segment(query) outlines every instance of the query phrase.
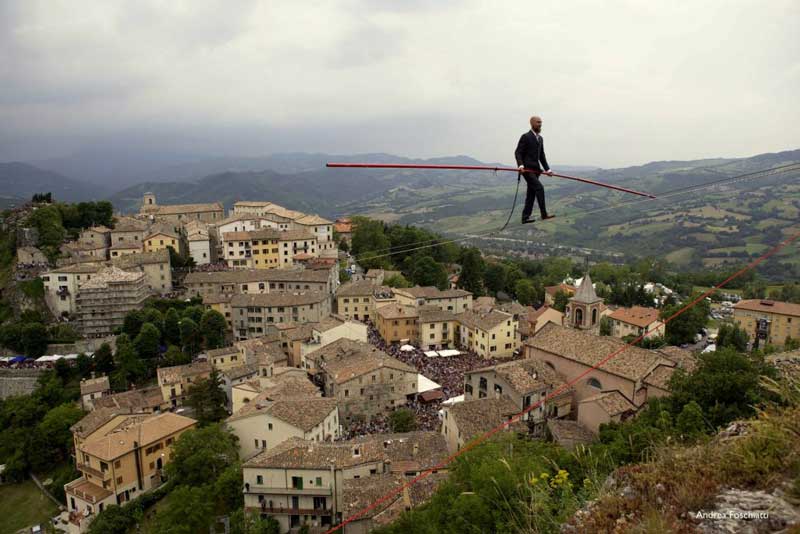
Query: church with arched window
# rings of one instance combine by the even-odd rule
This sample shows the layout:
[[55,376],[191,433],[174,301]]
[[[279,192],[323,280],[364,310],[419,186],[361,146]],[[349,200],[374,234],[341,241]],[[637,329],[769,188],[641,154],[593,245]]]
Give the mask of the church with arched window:
[[574,295],[570,298],[565,310],[565,325],[578,329],[585,330],[597,333],[599,330],[600,318],[605,309],[604,301],[595,292],[588,269],[580,285]]

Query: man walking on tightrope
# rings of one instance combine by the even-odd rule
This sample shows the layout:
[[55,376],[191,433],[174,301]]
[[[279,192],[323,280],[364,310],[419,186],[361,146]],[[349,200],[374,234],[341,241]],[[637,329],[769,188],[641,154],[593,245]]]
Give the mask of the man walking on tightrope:
[[[543,143],[543,139],[540,134],[542,126],[542,118],[533,115],[530,119],[531,130],[522,135],[515,152],[516,160],[520,170],[527,183],[527,192],[522,217],[522,224],[535,222],[531,217],[534,200],[538,201],[542,220],[553,218],[553,215],[548,215],[546,210],[544,189],[539,179],[540,174],[552,175],[546,159]],[[522,169],[528,169],[529,172],[522,172]]]

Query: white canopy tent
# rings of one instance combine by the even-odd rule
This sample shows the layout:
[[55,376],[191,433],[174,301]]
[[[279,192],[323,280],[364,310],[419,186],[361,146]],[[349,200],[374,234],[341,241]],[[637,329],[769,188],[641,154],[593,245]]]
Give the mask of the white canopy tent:
[[415,347],[406,344],[406,345],[401,346],[400,349],[401,351],[406,352],[414,351],[415,349]]
[[453,397],[444,401],[443,400],[441,404],[449,406],[462,402],[464,402],[465,397],[464,394]]
[[424,393],[424,392],[441,388],[441,385],[440,385],[421,374],[418,375],[417,393]]

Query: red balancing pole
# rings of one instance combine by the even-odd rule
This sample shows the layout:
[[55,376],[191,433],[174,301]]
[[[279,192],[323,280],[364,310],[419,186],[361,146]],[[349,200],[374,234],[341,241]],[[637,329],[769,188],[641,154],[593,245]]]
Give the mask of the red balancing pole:
[[[499,167],[472,165],[446,165],[424,164],[383,164],[361,163],[338,163],[328,162],[325,167],[334,168],[382,168],[415,169],[454,170],[483,170],[509,172],[519,172],[519,168],[509,167]],[[541,173],[547,175],[589,184],[649,198],[656,199],[654,195],[634,190],[579,177],[553,173]],[[540,172],[533,170],[527,169],[523,169],[522,172]]]

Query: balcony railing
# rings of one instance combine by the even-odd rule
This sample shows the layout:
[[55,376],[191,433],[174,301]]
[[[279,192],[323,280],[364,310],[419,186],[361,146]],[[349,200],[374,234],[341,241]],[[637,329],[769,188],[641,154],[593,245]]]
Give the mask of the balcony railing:
[[288,495],[305,496],[329,496],[333,494],[331,488],[315,487],[304,487],[303,489],[293,488],[281,488],[262,486],[250,484],[245,486],[245,493],[258,494]]
[[102,480],[108,480],[111,478],[111,474],[110,470],[105,472],[101,471],[86,464],[78,462],[76,465],[77,470],[90,474]]
[[328,508],[296,508],[274,507],[269,507],[265,505],[257,507],[246,507],[247,511],[262,513],[292,515],[308,515],[329,516],[333,516],[333,510]]

